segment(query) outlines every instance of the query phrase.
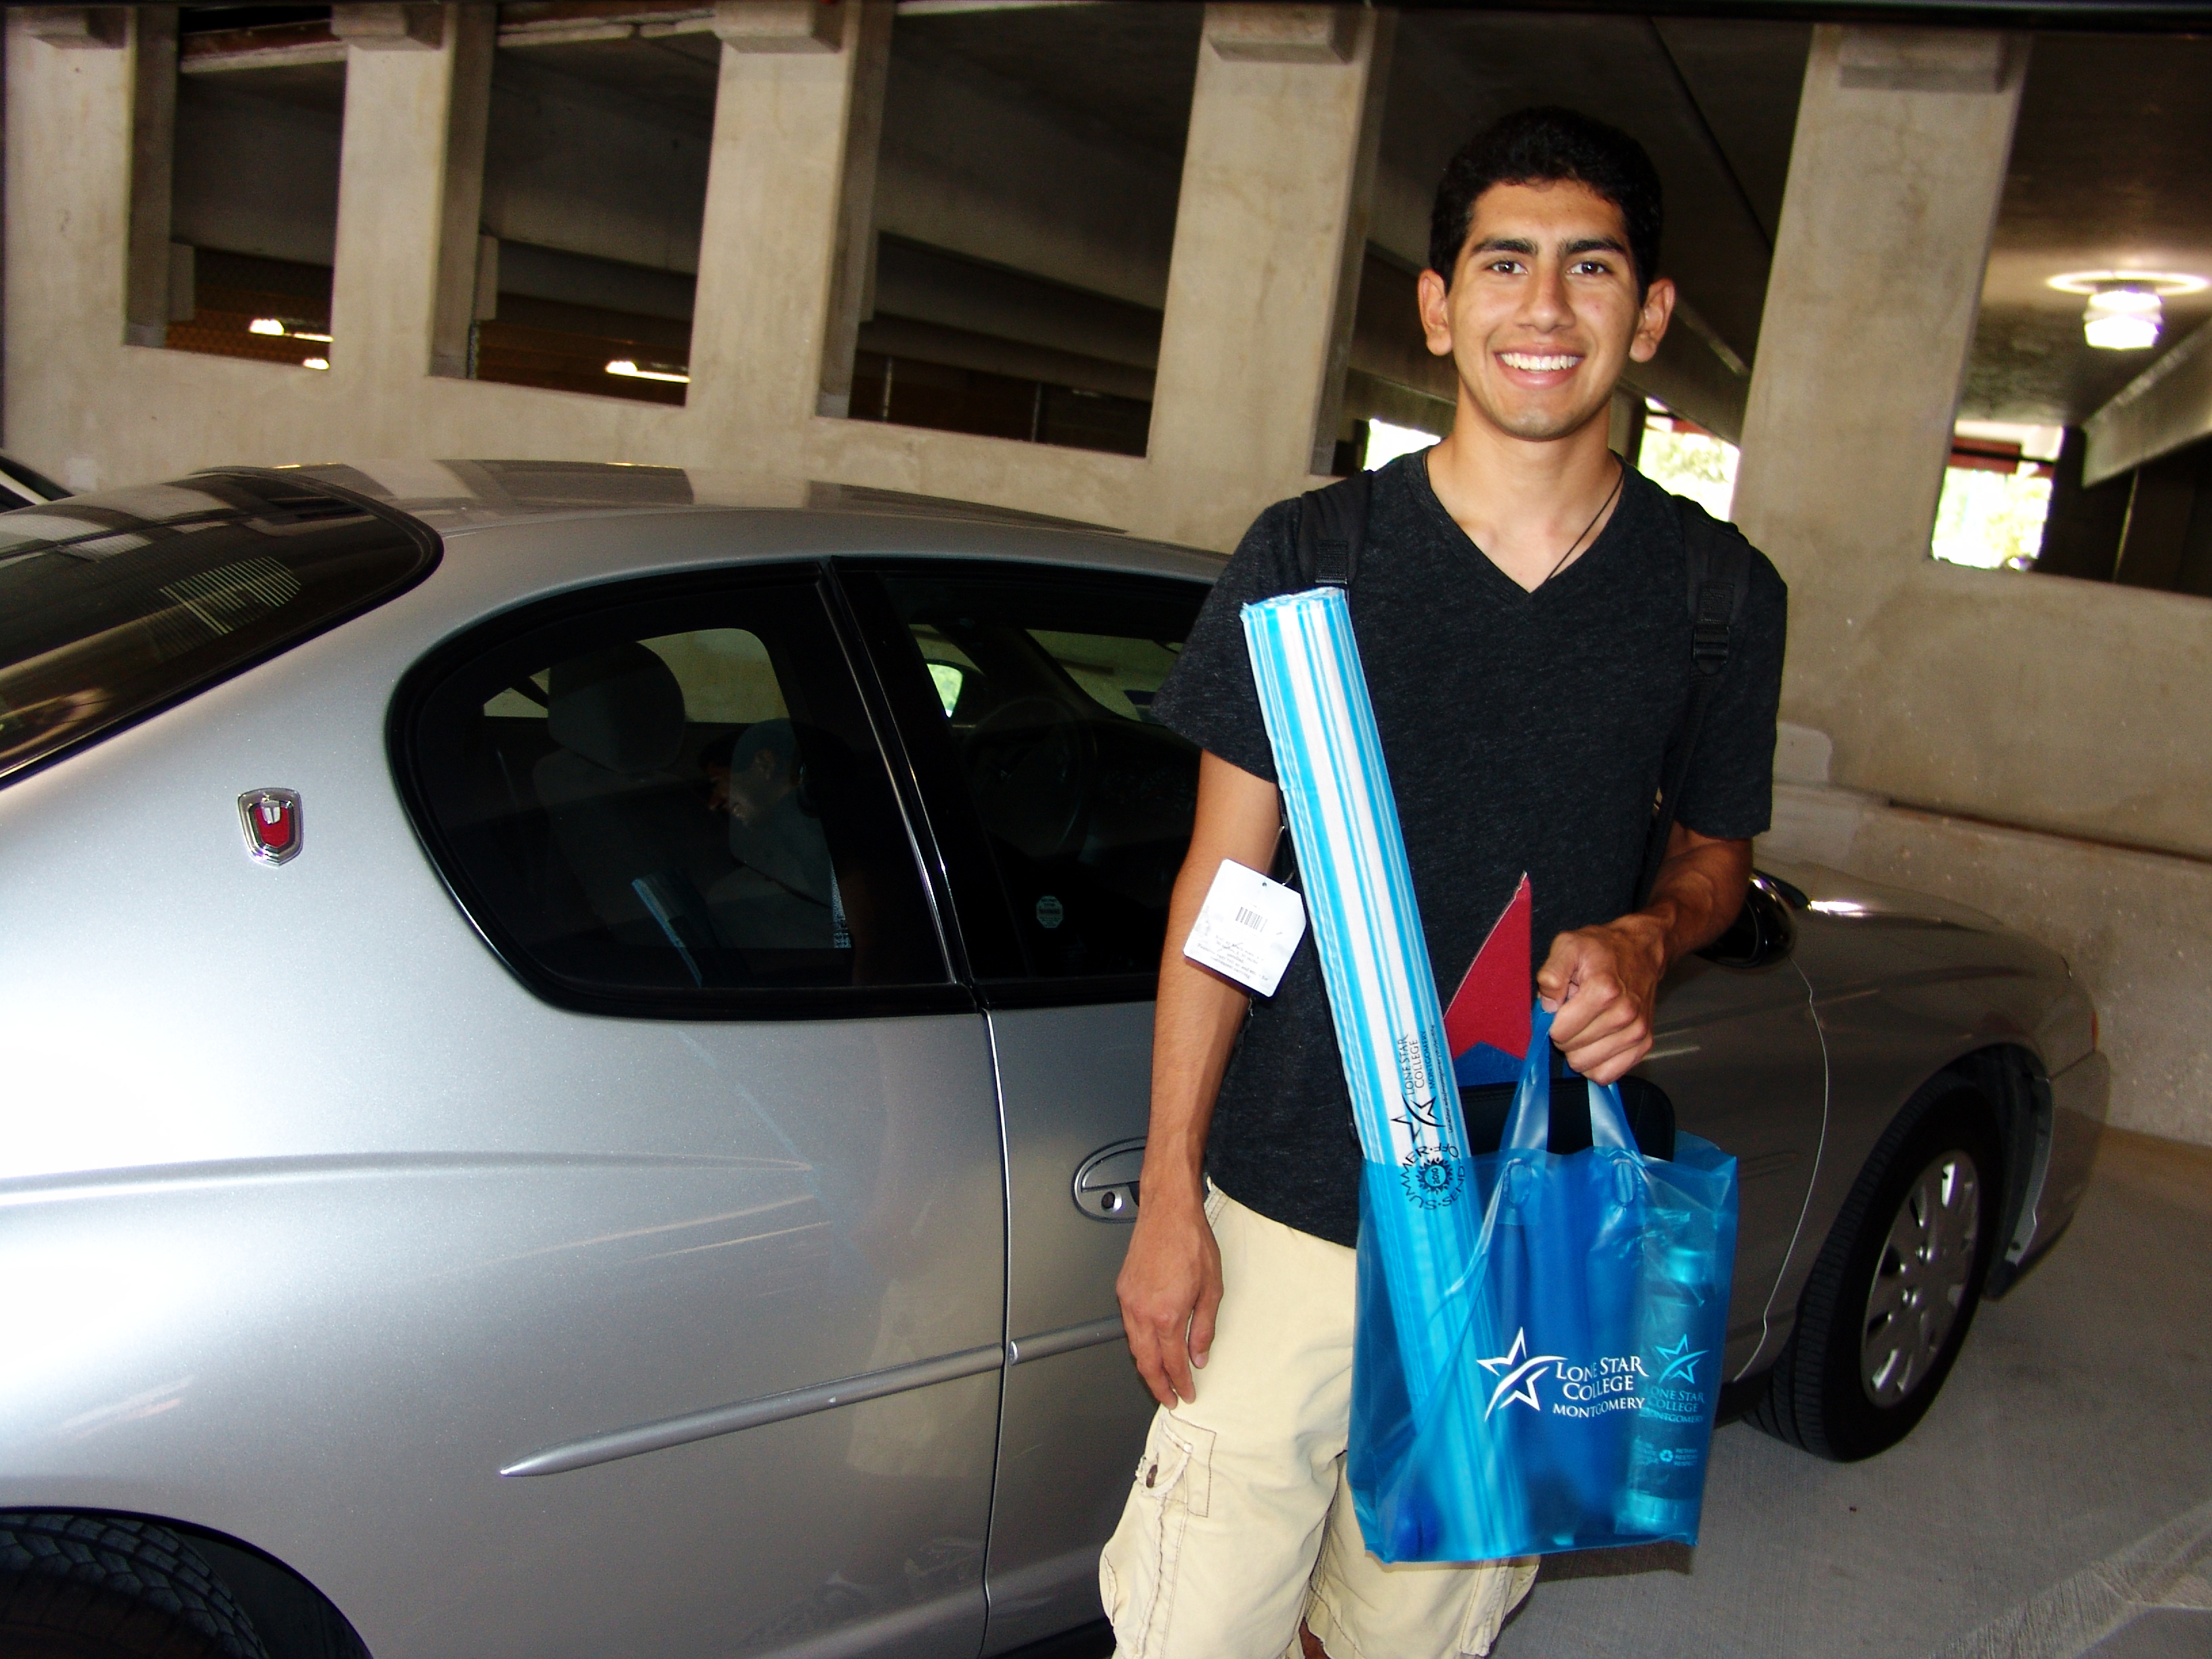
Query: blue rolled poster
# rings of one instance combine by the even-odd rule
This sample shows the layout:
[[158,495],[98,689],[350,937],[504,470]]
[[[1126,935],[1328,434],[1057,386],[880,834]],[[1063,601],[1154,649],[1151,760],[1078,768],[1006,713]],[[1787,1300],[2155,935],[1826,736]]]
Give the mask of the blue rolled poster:
[[1389,778],[1343,590],[1326,587],[1247,605],[1241,614],[1293,840],[1367,1172],[1366,1192],[1394,1194],[1373,1217],[1408,1390],[1417,1413],[1449,1373],[1462,1331],[1449,1312],[1474,1257],[1482,1209],[1468,1180],[1464,1125],[1444,1026]]

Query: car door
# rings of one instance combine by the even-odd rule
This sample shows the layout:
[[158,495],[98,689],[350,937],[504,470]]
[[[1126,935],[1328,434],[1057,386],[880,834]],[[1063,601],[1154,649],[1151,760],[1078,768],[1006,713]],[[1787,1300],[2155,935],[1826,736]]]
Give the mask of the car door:
[[1785,902],[1759,877],[1734,929],[1711,950],[1678,961],[1660,988],[1654,1046],[1638,1072],[1664,1090],[1675,1108],[1678,1127],[1708,1139],[1739,1160],[1739,1222],[1726,1362],[1731,1377],[1759,1355],[1769,1328],[1771,1296],[1792,1250],[1820,1153],[1826,1115],[1826,1065],[1808,984],[1790,956],[1795,936]]
[[886,690],[930,793],[933,817],[958,892],[971,973],[988,1010],[1009,1171],[1008,1365],[987,1582],[991,1607],[986,1652],[998,1652],[1098,1615],[1097,1557],[1118,1518],[1153,1404],[1129,1364],[1114,1289],[1137,1201],[1136,1177],[1147,1120],[1152,1005],[1169,895],[1188,846],[1196,791],[1197,749],[1148,715],[1206,592],[1196,582],[1006,564],[929,565],[914,562],[853,573],[849,586],[883,664]]
[[472,1403],[493,1498],[469,1574],[436,1592],[440,1651],[709,1654],[884,1651],[969,1659],[983,1636],[982,1576],[1002,1360],[1004,1200],[988,1029],[951,974],[908,825],[826,605],[820,571],[807,568],[684,577],[599,588],[497,619],[440,652],[403,689],[393,729],[417,830],[471,922],[530,994],[484,1024],[471,1085],[530,1149],[528,1178],[486,1180],[473,1203],[480,1239],[451,1268],[483,1331],[464,1383],[506,1396]]

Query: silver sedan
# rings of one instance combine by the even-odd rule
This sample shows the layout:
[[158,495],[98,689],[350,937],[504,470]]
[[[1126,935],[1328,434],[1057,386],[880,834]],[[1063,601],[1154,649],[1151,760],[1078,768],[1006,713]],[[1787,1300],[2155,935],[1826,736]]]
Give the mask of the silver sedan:
[[[8,1363],[0,1371],[0,1632],[35,1650],[120,1656],[124,1623],[230,1659],[656,1654],[994,1656],[1097,1620],[1097,1554],[1121,1505],[1151,1407],[1122,1346],[1112,1283],[1139,1194],[1154,964],[1194,805],[1195,753],[1149,714],[1218,560],[1078,526],[876,492],[629,467],[421,462],[216,472],[0,514],[0,1008],[8,1077],[0,1184]],[[1741,1220],[1728,1363],[1752,1420],[1821,1455],[1865,1456],[1909,1431],[1943,1380],[1981,1296],[2000,1294],[2069,1219],[2107,1090],[2091,1006],[2057,957],[1969,911],[1807,866],[1767,871],[1730,936],[1672,975],[1644,1080],[1675,1120],[1741,1158]]]

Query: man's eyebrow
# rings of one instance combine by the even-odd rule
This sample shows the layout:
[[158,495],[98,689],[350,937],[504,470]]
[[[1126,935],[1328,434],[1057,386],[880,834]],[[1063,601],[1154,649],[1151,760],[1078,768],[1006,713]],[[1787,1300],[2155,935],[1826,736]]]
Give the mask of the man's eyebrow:
[[[1532,238],[1496,234],[1473,244],[1469,250],[1470,253],[1507,252],[1533,256],[1537,251],[1537,243]],[[1594,252],[1607,252],[1626,256],[1629,251],[1622,240],[1613,236],[1595,236],[1574,239],[1561,245],[1560,251],[1563,256],[1571,258]]]

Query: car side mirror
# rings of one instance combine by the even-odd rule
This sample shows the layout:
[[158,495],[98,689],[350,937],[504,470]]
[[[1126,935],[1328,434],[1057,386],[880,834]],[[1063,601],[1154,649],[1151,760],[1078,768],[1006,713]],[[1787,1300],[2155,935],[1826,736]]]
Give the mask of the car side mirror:
[[1796,943],[1796,927],[1785,884],[1755,871],[1751,878],[1743,905],[1732,925],[1720,938],[1696,954],[1721,966],[1740,969],[1765,968],[1788,959]]

